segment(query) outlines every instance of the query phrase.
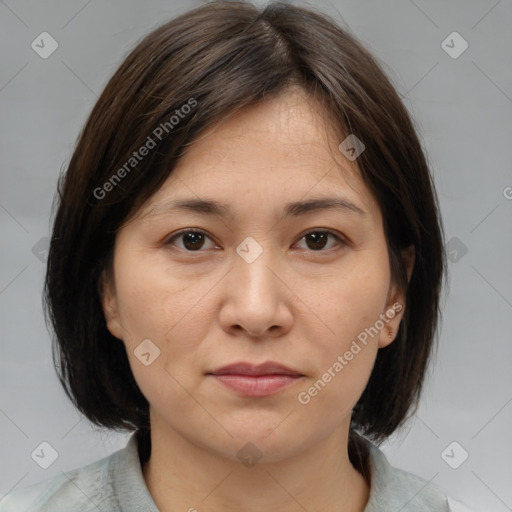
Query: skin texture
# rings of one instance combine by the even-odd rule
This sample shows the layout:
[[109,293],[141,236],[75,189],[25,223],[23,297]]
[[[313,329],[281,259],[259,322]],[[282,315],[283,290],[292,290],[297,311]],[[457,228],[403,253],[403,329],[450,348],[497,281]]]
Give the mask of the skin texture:
[[[124,342],[135,379],[150,404],[152,455],[142,471],[148,488],[160,510],[257,511],[364,511],[370,487],[349,461],[347,450],[350,415],[369,378],[378,350],[392,342],[405,309],[404,296],[393,286],[380,208],[360,177],[356,161],[351,162],[335,149],[341,141],[329,132],[320,107],[302,91],[291,89],[278,98],[271,99],[231,116],[195,140],[163,186],[117,234],[112,277],[103,289],[103,307],[110,332]],[[291,386],[267,397],[242,397],[205,373],[238,361],[283,363],[305,375]],[[365,329],[371,326],[396,303],[404,306],[345,366],[307,405],[299,403],[298,394],[309,389]],[[282,216],[285,203],[327,196],[345,197],[367,213],[360,215],[346,211],[317,211],[295,218]],[[230,218],[185,211],[165,212],[164,203],[183,198],[219,200],[233,208]],[[146,367],[133,353],[143,339],[150,339],[160,350],[159,357]],[[235,250],[249,236],[261,246],[262,253],[250,264]],[[241,463],[236,453],[249,442],[256,446],[262,457],[251,467]],[[189,240],[182,236],[169,243],[170,236],[184,228],[204,230],[208,237]],[[314,227],[314,231],[331,230],[346,242],[339,242],[332,235],[323,242],[304,235]],[[403,253],[410,277],[414,260],[414,253]]]

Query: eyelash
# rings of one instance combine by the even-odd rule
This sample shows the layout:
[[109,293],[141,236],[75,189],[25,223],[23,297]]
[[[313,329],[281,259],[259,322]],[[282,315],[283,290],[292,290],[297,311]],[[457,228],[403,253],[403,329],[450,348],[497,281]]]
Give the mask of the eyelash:
[[[197,234],[201,234],[213,241],[209,235],[204,231],[200,229],[194,229],[189,228],[179,231],[166,240],[164,244],[166,246],[171,246],[175,240],[186,234],[193,233]],[[344,246],[348,245],[346,241],[340,236],[336,233],[332,231],[327,229],[322,229],[316,228],[308,231],[301,236],[300,240],[313,233],[319,233],[331,235],[337,242],[340,246]],[[312,250],[309,252],[316,253],[321,253],[330,252],[336,248],[327,249]],[[205,251],[200,249],[196,251],[190,251],[186,249],[177,248],[180,250],[189,253],[200,253]]]

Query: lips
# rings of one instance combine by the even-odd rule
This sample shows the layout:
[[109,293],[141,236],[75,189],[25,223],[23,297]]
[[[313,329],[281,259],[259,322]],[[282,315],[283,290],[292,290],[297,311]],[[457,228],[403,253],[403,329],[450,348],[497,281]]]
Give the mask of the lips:
[[208,377],[213,379],[225,388],[238,395],[244,397],[260,398],[274,395],[294,385],[301,380],[304,375],[297,371],[276,362],[268,361],[259,365],[255,365],[247,362],[240,362],[224,366],[206,374]]
[[208,373],[210,375],[222,376],[225,375],[256,376],[260,376],[279,375],[293,377],[300,377],[304,375],[301,373],[276,362],[271,361],[256,365],[246,362],[241,362],[228,365],[220,368]]

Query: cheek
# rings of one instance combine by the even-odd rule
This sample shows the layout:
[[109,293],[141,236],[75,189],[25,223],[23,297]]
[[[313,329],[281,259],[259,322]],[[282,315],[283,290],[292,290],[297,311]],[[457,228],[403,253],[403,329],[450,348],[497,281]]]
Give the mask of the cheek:
[[389,272],[386,266],[387,260],[369,252],[357,254],[343,272],[333,276],[322,290],[318,289],[315,312],[327,328],[322,328],[323,335],[315,334],[314,345],[310,347],[316,358],[315,377],[308,384],[314,386],[307,391],[315,408],[335,407],[333,421],[340,418],[354,406],[362,393],[372,371],[378,348],[378,332],[375,328],[380,316],[385,310],[389,281]]
[[[162,261],[157,261],[141,254],[126,254],[125,258],[119,258],[116,277],[118,307],[125,334],[124,341],[128,354],[133,373],[143,392],[145,386],[152,386],[151,395],[159,395],[158,382],[164,383],[162,389],[175,389],[179,394],[181,389],[177,382],[186,382],[191,369],[197,365],[198,348],[202,340],[206,338],[211,324],[209,320],[214,313],[208,311],[207,293],[213,284],[206,279],[187,281]],[[145,342],[151,355],[146,359],[152,359],[153,353],[157,356],[149,366],[145,366],[136,356],[143,351],[138,348],[144,340],[150,339],[151,343]]]
[[298,402],[309,410],[309,415],[322,417],[322,429],[327,432],[341,423],[350,413],[362,394],[371,374],[378,351],[377,336],[370,329],[379,317],[381,301],[376,298],[374,294],[361,292],[360,294],[347,293],[338,295],[347,301],[340,300],[339,307],[332,306],[327,316],[330,320],[330,325],[336,334],[330,333],[326,336],[316,336],[314,345],[310,347],[310,360],[315,361],[313,374],[299,391],[302,395],[297,396]]
[[[319,430],[319,435],[327,435],[346,421],[355,405],[361,396],[364,390],[372,371],[377,351],[374,347],[367,346],[349,362],[340,366],[331,363],[311,384],[309,388],[305,389],[300,397],[299,407],[304,408],[305,420],[310,422],[312,418],[318,418],[322,420],[315,428]],[[305,399],[309,402],[303,406]]]
[[188,315],[201,296],[201,291],[204,287],[201,281],[186,284],[180,277],[180,273],[164,262],[159,254],[152,255],[143,251],[139,253],[134,251],[130,252],[125,251],[117,262],[116,284],[118,293],[117,297],[120,316],[130,334],[131,342],[135,342],[140,338],[149,338],[162,343],[181,327],[183,322],[189,323]]
[[317,298],[315,306],[319,316],[328,327],[331,335],[324,339],[325,352],[332,357],[332,353],[347,350],[354,339],[361,333],[375,324],[379,317],[385,310],[390,277],[386,259],[382,260],[379,254],[373,254],[368,251],[364,253],[355,253],[348,265],[326,282],[326,286],[316,291]]
[[[142,393],[152,405],[158,409],[179,411],[183,415],[192,414],[195,404],[186,390],[189,386],[191,368],[195,369],[197,365],[196,357],[200,342],[205,336],[205,327],[208,323],[200,318],[205,309],[197,305],[199,297],[189,291],[182,289],[173,282],[166,281],[146,273],[143,279],[129,279],[119,295],[121,316],[127,327],[128,334],[124,340],[132,373]],[[150,356],[143,356],[149,352]]]

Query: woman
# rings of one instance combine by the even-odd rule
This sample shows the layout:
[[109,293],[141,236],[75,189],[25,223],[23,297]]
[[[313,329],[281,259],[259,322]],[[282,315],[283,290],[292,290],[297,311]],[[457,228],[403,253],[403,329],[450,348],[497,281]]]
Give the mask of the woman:
[[68,168],[59,185],[59,201],[48,260],[45,293],[48,316],[55,332],[56,363],[63,386],[76,407],[95,425],[133,433],[126,447],[106,458],[6,496],[0,510],[261,511],[453,511],[442,490],[416,476],[391,467],[377,445],[402,426],[416,408],[437,332],[440,296],[445,268],[442,227],[434,185],[410,116],[377,62],[353,36],[319,13],[283,3],[273,3],[261,10],[245,2],[213,2],[184,14],[152,32],[127,56],[104,90],[85,125]]

